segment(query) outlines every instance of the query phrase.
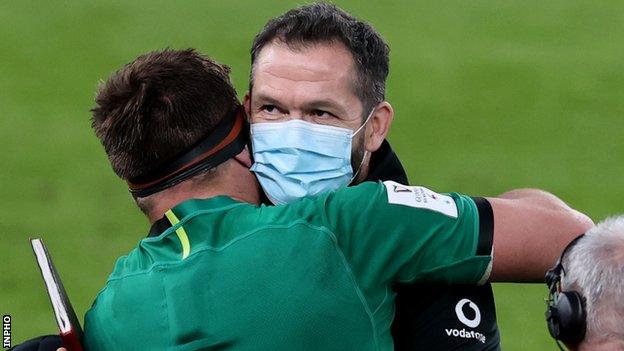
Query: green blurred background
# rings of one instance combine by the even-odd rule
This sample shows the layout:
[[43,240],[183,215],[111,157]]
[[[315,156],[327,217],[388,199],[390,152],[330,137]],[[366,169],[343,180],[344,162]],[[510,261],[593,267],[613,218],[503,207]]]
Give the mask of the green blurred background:
[[[390,139],[408,169],[412,182],[441,191],[459,191],[470,194],[493,195],[515,187],[539,187],[553,192],[597,220],[624,211],[624,176],[624,4],[620,1],[459,1],[338,1],[339,5],[373,24],[392,46],[388,96],[397,113]],[[42,235],[53,255],[78,314],[83,314],[104,282],[117,257],[129,251],[147,231],[147,222],[135,207],[122,181],[113,176],[101,147],[90,129],[89,114],[97,83],[125,63],[144,52],[165,47],[193,47],[231,66],[233,80],[241,97],[247,86],[250,44],[254,35],[268,19],[301,2],[94,1],[88,2],[0,1],[0,139],[2,144],[0,182],[0,313],[13,316],[13,343],[36,335],[56,332],[53,314],[26,238]],[[545,286],[504,284],[494,286],[504,350],[539,350],[556,349],[547,335],[543,319]]]

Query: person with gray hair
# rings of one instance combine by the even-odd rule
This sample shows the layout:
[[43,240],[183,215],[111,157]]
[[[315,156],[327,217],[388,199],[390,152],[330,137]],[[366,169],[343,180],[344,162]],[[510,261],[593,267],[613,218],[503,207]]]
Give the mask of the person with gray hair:
[[550,289],[549,305],[546,314],[549,331],[557,341],[561,341],[571,350],[579,351],[590,350],[596,351],[603,350],[624,350],[624,215],[604,220],[585,234],[573,240],[563,252],[559,261],[548,273],[546,279]]

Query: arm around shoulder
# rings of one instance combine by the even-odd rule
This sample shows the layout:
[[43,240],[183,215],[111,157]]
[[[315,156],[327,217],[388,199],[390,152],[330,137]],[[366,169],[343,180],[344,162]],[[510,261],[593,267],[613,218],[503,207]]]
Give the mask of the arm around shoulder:
[[593,221],[586,215],[571,208],[561,200],[552,194],[536,189],[518,189],[503,194],[495,198],[488,198],[493,210],[494,219],[493,262],[492,272],[490,277],[491,281],[508,282],[543,282],[545,273],[555,262],[564,248],[572,239],[584,233],[594,225]]

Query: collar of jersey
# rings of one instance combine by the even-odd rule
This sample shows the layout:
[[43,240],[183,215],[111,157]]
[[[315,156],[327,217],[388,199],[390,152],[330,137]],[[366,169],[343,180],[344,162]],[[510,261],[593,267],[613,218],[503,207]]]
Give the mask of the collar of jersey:
[[[199,211],[206,210],[217,211],[222,208],[229,207],[234,204],[246,204],[244,203],[233,199],[227,196],[218,196],[206,199],[192,199],[182,202],[171,209],[180,220],[188,215]],[[148,237],[153,237],[158,236],[163,233],[172,226],[169,220],[164,216],[158,220],[151,226]]]
[[222,195],[206,199],[191,199],[183,202],[179,204],[172,208],[172,211],[181,219],[189,214],[202,210],[214,210],[234,204],[244,204],[243,202],[235,200],[233,198],[226,196]]

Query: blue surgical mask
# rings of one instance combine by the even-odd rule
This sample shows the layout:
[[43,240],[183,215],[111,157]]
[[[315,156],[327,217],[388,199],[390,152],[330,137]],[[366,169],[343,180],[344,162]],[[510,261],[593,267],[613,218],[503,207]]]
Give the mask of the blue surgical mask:
[[361,166],[361,162],[355,175],[351,164],[352,142],[353,138],[366,124],[372,115],[374,108],[369,114],[364,123],[355,132],[347,128],[316,124],[300,120],[290,120],[285,122],[263,123],[257,123],[251,124],[251,136],[254,161],[251,169],[256,175],[265,193],[271,202],[277,205],[292,202],[303,197],[312,196],[347,186],[354,179]]

